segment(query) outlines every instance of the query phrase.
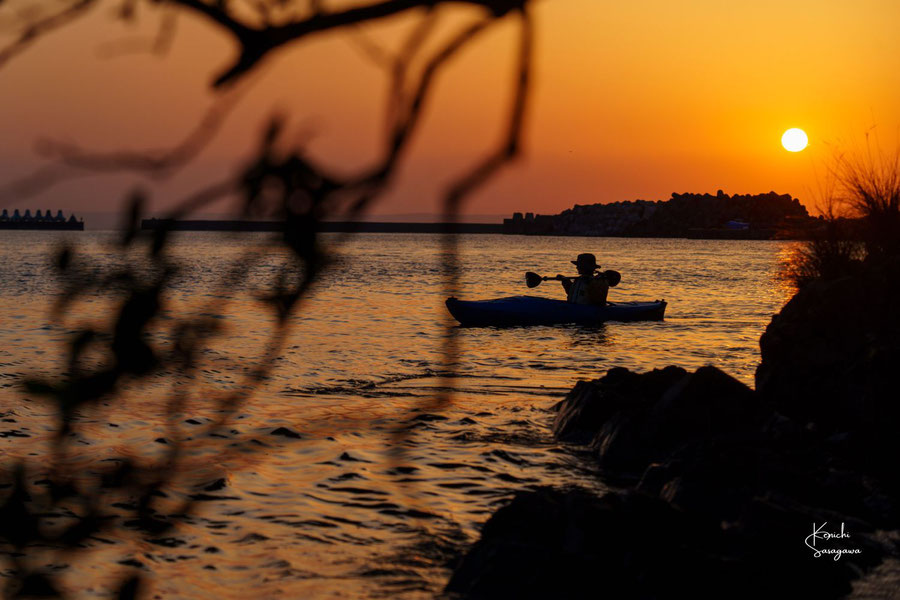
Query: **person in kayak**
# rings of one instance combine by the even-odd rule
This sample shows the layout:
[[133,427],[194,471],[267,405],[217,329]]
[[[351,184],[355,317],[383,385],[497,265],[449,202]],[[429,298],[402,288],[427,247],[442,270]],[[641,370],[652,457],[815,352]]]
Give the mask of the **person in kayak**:
[[604,275],[596,272],[601,266],[597,264],[595,255],[590,253],[583,253],[578,255],[577,260],[571,262],[576,266],[579,276],[575,278],[568,278],[558,275],[567,294],[567,299],[570,303],[606,306],[609,287],[609,283]]

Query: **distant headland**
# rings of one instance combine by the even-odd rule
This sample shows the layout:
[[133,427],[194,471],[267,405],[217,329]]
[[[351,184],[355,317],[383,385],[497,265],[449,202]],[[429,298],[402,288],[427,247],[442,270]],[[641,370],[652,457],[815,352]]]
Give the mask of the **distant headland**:
[[540,215],[516,213],[503,221],[503,234],[582,236],[643,237],[668,237],[710,239],[806,239],[821,224],[820,220],[810,216],[804,206],[796,199],[787,194],[728,195],[719,190],[715,195],[709,194],[673,193],[668,201],[652,201],[640,200],[588,205],[577,205],[556,215]]
[[84,230],[83,220],[78,220],[73,213],[67,220],[60,209],[54,217],[49,209],[43,215],[40,209],[32,216],[30,209],[25,209],[24,214],[20,214],[19,210],[15,208],[12,215],[8,214],[8,209],[3,209],[0,215],[0,229],[41,230]]

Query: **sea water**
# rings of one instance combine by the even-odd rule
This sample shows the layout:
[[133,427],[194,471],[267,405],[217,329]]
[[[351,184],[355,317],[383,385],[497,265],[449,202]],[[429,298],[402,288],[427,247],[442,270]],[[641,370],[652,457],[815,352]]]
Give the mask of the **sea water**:
[[[166,295],[163,315],[149,327],[148,340],[165,350],[167,322],[188,315],[215,315],[224,333],[204,350],[196,373],[182,386],[190,391],[173,418],[187,450],[168,495],[174,499],[210,488],[163,539],[117,526],[90,540],[83,551],[61,555],[47,548],[31,556],[40,565],[53,565],[68,591],[92,597],[136,568],[155,596],[200,598],[291,597],[430,597],[445,584],[453,558],[476,538],[481,524],[516,491],[540,485],[580,485],[603,489],[588,460],[551,440],[549,410],[578,380],[598,378],[615,365],[641,371],[673,364],[692,369],[711,363],[751,386],[759,357],[759,338],[770,319],[790,297],[791,289],[779,276],[779,265],[791,252],[795,242],[462,235],[457,238],[459,281],[455,294],[463,300],[524,294],[563,299],[558,281],[527,290],[523,273],[572,274],[577,253],[594,252],[602,268],[620,271],[623,281],[610,291],[609,300],[667,300],[665,321],[579,326],[453,329],[460,353],[451,366],[443,353],[448,322],[444,273],[450,258],[440,235],[393,234],[325,235],[324,244],[335,257],[295,315],[271,376],[230,418],[222,439],[193,447],[197,433],[217,415],[210,397],[237,387],[257,363],[273,330],[271,312],[257,299],[285,258],[265,234],[185,233],[176,234],[170,252],[181,268]],[[128,263],[140,266],[142,255],[120,256],[112,233],[4,232],[0,239],[0,448],[5,473],[17,459],[40,468],[58,426],[52,404],[21,389],[22,379],[37,375],[51,380],[64,370],[64,343],[80,327],[103,324],[118,300],[108,291],[81,297],[62,318],[51,318],[51,306],[61,291],[51,261],[62,240],[71,240],[78,258],[101,268]],[[165,426],[174,373],[162,372],[140,382],[127,383],[115,399],[80,411],[70,445],[69,468],[88,483],[109,460],[159,461],[173,432]],[[260,259],[239,284],[221,288],[223,273],[249,255]],[[301,438],[271,435],[282,426]],[[109,513],[127,509],[127,499]]]

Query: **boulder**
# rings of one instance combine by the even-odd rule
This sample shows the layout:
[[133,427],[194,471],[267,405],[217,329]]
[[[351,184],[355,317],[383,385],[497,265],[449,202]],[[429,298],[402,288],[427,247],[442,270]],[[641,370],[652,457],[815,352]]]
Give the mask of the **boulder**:
[[793,499],[798,503],[859,518],[883,529],[896,529],[900,524],[900,513],[888,490],[875,478],[868,477],[833,457],[817,440],[810,437],[788,443],[777,442],[764,432],[749,432],[730,436],[720,436],[685,444],[675,450],[663,461],[649,464],[635,489],[661,498],[678,508],[691,512],[706,514],[720,520],[734,520],[754,498],[773,492]]
[[882,477],[900,491],[896,462],[900,455],[900,440],[896,434],[900,426],[900,404],[897,400],[896,370],[900,353],[900,314],[893,303],[900,293],[900,268],[868,265],[849,275],[828,280],[817,280],[802,288],[773,318],[760,340],[761,361],[756,373],[756,390],[782,414],[798,423],[808,424],[830,440],[835,451],[854,461],[859,469]]
[[686,439],[708,438],[722,434],[728,434],[756,430],[772,412],[749,387],[715,367],[706,366],[698,369],[691,375],[680,380],[667,391],[651,410],[650,419],[658,445],[669,447],[676,446]]
[[[785,496],[771,493],[752,499],[739,519],[726,525],[725,532],[731,568],[727,576],[732,585],[753,592],[756,597],[809,598],[843,598],[852,591],[851,582],[882,562],[893,550],[874,537],[868,524],[835,512],[802,505]],[[838,561],[829,553],[816,557],[806,543],[814,528],[824,526],[824,531],[840,533],[842,523],[849,538],[837,540],[808,540],[818,548],[826,551],[837,549],[859,551],[859,554],[842,554]]]
[[[735,520],[724,524],[711,517],[679,510],[663,500],[637,492],[609,493],[599,498],[582,489],[539,488],[533,491],[519,492],[508,505],[498,510],[483,527],[481,537],[456,567],[445,591],[457,597],[475,600],[501,598],[538,599],[716,597],[742,598],[780,597],[840,598],[850,591],[850,582],[881,561],[889,549],[870,536],[865,524],[833,513],[809,508],[773,495],[753,499]],[[829,522],[829,531],[838,530],[843,521],[851,538],[830,544],[820,542],[820,546],[859,549],[859,554],[843,555],[839,562],[826,555],[815,559],[804,541],[814,525]]]
[[719,521],[735,519],[743,509],[747,501],[766,486],[765,479],[778,477],[776,473],[768,467],[780,465],[762,444],[743,439],[716,438],[687,444],[678,449],[662,462],[651,464],[645,471],[637,487],[639,491],[660,497],[679,509],[706,515]]
[[663,392],[685,376],[687,372],[679,367],[670,366],[663,369],[641,374],[619,367],[611,369],[603,378],[592,381],[579,381],[566,397],[557,406],[558,411],[552,426],[553,433],[557,440],[573,443],[587,444],[592,440],[605,422],[618,412],[654,402],[661,396]]
[[672,590],[688,590],[694,587],[693,579],[698,572],[715,573],[713,561],[695,547],[698,540],[715,540],[716,527],[701,523],[661,501],[642,494],[626,493],[597,497],[581,489],[560,490],[539,487],[536,491],[519,492],[508,505],[498,510],[483,527],[480,539],[461,560],[448,583],[446,591],[470,599],[517,598],[521,599],[623,597],[662,597],[671,595]]
[[[569,438],[583,439],[587,427],[602,422],[591,443],[604,470],[621,475],[640,475],[650,463],[664,460],[681,445],[689,442],[756,431],[773,413],[750,388],[715,367],[705,366],[690,374],[676,367],[639,374],[621,370],[602,379],[592,388],[583,388],[580,394],[574,397],[566,410],[560,410],[554,425],[554,432],[569,432]],[[576,413],[579,418],[565,418]]]

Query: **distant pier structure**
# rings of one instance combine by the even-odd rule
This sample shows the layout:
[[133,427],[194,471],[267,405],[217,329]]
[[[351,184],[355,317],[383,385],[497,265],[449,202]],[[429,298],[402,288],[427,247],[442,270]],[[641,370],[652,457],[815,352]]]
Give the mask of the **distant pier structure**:
[[55,216],[50,209],[43,212],[39,209],[32,215],[30,209],[25,209],[24,214],[20,214],[19,209],[13,209],[13,213],[9,215],[9,209],[2,209],[0,216],[0,230],[71,230],[80,231],[84,230],[84,222],[72,214],[67,219],[61,210],[57,210]]
[[[496,234],[503,233],[502,225],[498,223],[446,223],[378,222],[322,221],[317,224],[316,230],[321,233],[415,233]],[[216,220],[177,220],[152,218],[141,220],[141,230],[150,230],[167,229],[175,231],[217,231],[240,232],[283,232],[286,224],[282,221]]]

